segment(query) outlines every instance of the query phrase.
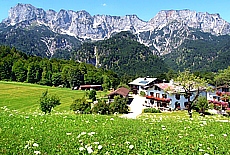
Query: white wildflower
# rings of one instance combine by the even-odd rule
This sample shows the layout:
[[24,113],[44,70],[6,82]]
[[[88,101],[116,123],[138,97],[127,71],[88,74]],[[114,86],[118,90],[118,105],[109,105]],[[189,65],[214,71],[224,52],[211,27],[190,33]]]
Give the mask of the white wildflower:
[[202,144],[199,144],[199,146],[202,146]]
[[110,120],[114,120],[114,118],[110,118]]
[[102,145],[98,145],[98,148],[99,150],[102,149]]
[[94,144],[98,145],[99,143],[100,142],[95,142],[92,144]]
[[184,136],[179,136],[179,138],[182,138]]
[[85,135],[87,133],[85,132],[81,132],[81,135]]
[[36,143],[33,144],[34,147],[38,147],[39,145]]
[[204,152],[206,150],[200,149],[199,150],[200,152]]
[[93,150],[91,146],[89,147],[87,147],[87,151],[89,154],[94,152],[93,151]]
[[210,134],[210,136],[215,136],[212,134]]
[[210,155],[207,153],[203,154],[206,155]]
[[33,127],[30,128],[33,129]]
[[79,150],[82,151],[86,149],[84,147],[80,147]]
[[227,137],[227,134],[223,134],[224,137]]
[[125,144],[130,144],[130,142],[128,141],[126,141]]
[[134,145],[130,145],[129,148],[129,149],[133,149],[134,147]]
[[37,155],[42,153],[39,151],[34,151],[34,153]]
[[24,147],[25,149],[29,148],[29,146],[28,144]]
[[73,133],[66,133],[66,135],[71,135]]

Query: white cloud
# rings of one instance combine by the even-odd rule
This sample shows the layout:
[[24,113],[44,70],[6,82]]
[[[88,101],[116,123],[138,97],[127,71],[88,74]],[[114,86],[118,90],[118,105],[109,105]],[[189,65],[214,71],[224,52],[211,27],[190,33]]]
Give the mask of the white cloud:
[[101,5],[105,7],[107,5],[105,3]]

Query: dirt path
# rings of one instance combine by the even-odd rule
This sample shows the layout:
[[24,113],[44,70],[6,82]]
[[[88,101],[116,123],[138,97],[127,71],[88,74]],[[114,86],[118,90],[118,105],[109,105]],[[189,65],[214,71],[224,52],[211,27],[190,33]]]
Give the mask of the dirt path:
[[133,100],[129,106],[130,108],[130,112],[127,114],[122,115],[121,117],[125,118],[129,118],[136,119],[138,115],[139,115],[141,114],[144,107],[144,106],[141,105],[145,102],[145,97],[142,97],[138,95],[131,95],[133,96]]

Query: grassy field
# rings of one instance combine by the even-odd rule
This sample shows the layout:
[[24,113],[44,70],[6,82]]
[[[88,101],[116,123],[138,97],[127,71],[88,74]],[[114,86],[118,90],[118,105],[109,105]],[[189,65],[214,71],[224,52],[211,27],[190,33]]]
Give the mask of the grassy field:
[[[115,155],[153,155],[157,154],[162,155],[167,155],[171,154],[176,155],[226,155],[230,154],[230,129],[230,125],[229,118],[217,115],[211,116],[201,117],[194,112],[193,119],[189,119],[186,111],[180,111],[167,113],[153,114],[143,114],[137,119],[126,119],[111,115],[112,116],[74,114],[69,112],[69,106],[72,102],[72,98],[81,97],[85,94],[81,91],[73,91],[68,89],[54,88],[21,83],[0,82],[0,154],[34,154],[51,155],[90,154]],[[55,109],[51,115],[45,115],[38,109],[39,105],[37,101],[42,92],[47,89],[52,94],[56,94],[62,98],[62,105]]]
[[[34,84],[24,83],[10,82],[0,81],[0,107],[6,106],[10,109],[17,109],[17,110],[26,112],[30,111],[32,112],[39,109],[39,102],[38,102],[41,95],[45,90],[48,90],[49,94],[56,95],[61,99],[61,105],[56,107],[55,110],[60,111],[69,111],[70,106],[74,99],[83,97],[85,95],[85,91],[73,90],[69,88],[59,88],[44,86]],[[97,92],[97,97],[102,97],[106,94],[103,92]]]

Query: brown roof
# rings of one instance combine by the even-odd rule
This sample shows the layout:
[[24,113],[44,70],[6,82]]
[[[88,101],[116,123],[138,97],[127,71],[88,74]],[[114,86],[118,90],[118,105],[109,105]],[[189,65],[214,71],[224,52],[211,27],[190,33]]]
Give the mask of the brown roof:
[[113,95],[117,95],[128,96],[130,90],[126,88],[122,87],[120,88],[118,88],[118,89],[114,91],[107,95],[109,96]]
[[101,87],[101,85],[80,85],[81,88],[90,88]]

